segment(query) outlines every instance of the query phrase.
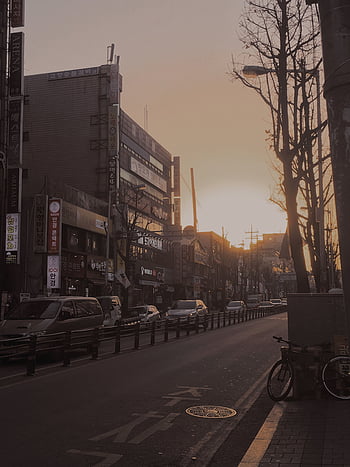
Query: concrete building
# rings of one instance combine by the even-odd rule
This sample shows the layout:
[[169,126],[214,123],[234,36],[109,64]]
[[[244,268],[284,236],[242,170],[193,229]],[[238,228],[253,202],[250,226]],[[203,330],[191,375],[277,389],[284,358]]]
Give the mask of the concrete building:
[[[79,192],[84,196],[104,202],[95,213],[104,216],[104,229],[99,229],[104,245],[100,247],[99,256],[109,260],[111,264],[107,282],[100,279],[100,289],[93,292],[102,292],[103,285],[112,290],[118,268],[125,268],[125,263],[118,255],[118,246],[128,230],[116,209],[122,205],[129,221],[134,216],[134,233],[130,247],[132,268],[128,272],[133,275],[133,301],[154,301],[157,290],[167,282],[167,276],[171,277],[172,259],[170,244],[165,239],[165,234],[174,222],[173,199],[173,159],[171,154],[122,110],[120,96],[122,89],[122,80],[117,63],[95,67],[34,75],[25,77],[23,152],[23,197],[27,209],[34,209],[35,195],[44,194],[50,197],[55,191],[48,192],[48,179],[52,179]],[[59,251],[61,274],[64,270],[64,245],[62,242]],[[67,282],[61,281],[60,292],[67,292],[71,278],[66,276]],[[177,199],[175,221],[179,223],[180,216],[179,199]],[[86,255],[87,251],[75,248],[74,254]],[[19,274],[14,264],[10,272],[13,277]],[[176,170],[175,186],[179,186],[179,170]],[[22,221],[22,245],[24,232],[23,220],[31,217],[24,214]],[[22,278],[20,290],[26,292],[24,283],[29,284]],[[137,194],[142,190],[142,204],[135,205],[140,198]],[[41,253],[43,261],[47,261],[47,251]],[[76,208],[85,209],[84,205],[78,203]],[[29,254],[22,249],[21,256]],[[70,226],[79,230],[80,226]]]

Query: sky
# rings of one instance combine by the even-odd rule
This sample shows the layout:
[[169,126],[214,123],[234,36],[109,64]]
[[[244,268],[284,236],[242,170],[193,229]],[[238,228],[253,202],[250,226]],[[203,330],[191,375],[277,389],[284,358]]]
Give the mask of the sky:
[[[237,82],[231,82],[228,75],[232,56],[238,57],[241,52],[238,27],[245,0],[59,0],[26,0],[25,35],[25,75],[103,65],[107,60],[107,47],[114,42],[116,54],[120,56],[120,71],[123,76],[122,109],[152,135],[170,154],[181,156],[182,226],[193,224],[190,171],[193,167],[197,202],[198,230],[224,234],[233,245],[249,244],[251,231],[257,232],[255,236],[266,233],[285,232],[286,216],[278,207],[268,200],[274,188],[276,176],[273,167],[274,156],[268,152],[265,134],[270,125],[267,110],[257,95]],[[145,108],[148,116],[145,120]]]

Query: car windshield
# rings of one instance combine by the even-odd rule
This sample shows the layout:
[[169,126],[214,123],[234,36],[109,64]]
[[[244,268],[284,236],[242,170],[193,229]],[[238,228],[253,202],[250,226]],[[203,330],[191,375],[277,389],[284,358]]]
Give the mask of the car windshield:
[[21,302],[11,314],[6,318],[12,320],[40,319],[51,319],[55,317],[58,311],[59,307],[59,302],[50,300],[39,300],[37,301],[27,301]]
[[180,300],[176,301],[173,307],[173,309],[192,309],[196,308],[196,301],[192,300]]
[[143,306],[137,306],[130,309],[130,310],[133,314],[133,316],[137,314],[138,314],[142,315],[147,314],[147,308]]
[[240,306],[241,304],[241,302],[239,301],[230,301],[227,306],[232,307],[236,306]]

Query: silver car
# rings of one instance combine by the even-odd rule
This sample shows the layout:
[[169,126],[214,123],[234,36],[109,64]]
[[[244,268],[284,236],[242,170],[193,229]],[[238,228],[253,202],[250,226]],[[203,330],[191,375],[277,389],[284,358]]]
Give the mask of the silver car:
[[196,299],[188,299],[184,300],[179,300],[175,301],[172,307],[168,311],[167,315],[170,322],[174,322],[180,319],[180,321],[187,321],[188,318],[192,318],[193,320],[198,316],[202,321],[209,311],[208,308],[202,300]]
[[246,310],[246,306],[244,302],[240,300],[233,300],[235,301],[230,301],[226,306],[226,308],[225,308],[227,312],[233,312],[236,314],[240,313],[238,312],[243,312]]

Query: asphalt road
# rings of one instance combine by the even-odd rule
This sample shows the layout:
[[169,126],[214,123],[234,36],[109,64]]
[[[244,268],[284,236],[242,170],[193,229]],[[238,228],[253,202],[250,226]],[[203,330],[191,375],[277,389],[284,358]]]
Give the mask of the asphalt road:
[[[143,350],[128,352],[103,360],[75,363],[69,368],[58,368],[49,373],[27,378],[0,388],[2,404],[1,415],[1,464],[7,467],[71,467],[101,466],[134,467],[176,467],[216,465],[223,467],[234,467],[233,455],[239,458],[242,446],[228,446],[228,440],[235,431],[247,442],[249,437],[254,435],[253,427],[243,436],[244,420],[250,420],[252,412],[259,404],[259,396],[265,385],[266,372],[279,355],[279,349],[271,335],[287,335],[287,314],[283,313],[156,345]],[[217,418],[228,413],[220,407],[237,410],[237,415],[226,418]],[[197,415],[207,414],[207,418],[186,414],[186,408],[201,407],[192,411]],[[222,459],[231,459],[230,464],[222,464]]]

